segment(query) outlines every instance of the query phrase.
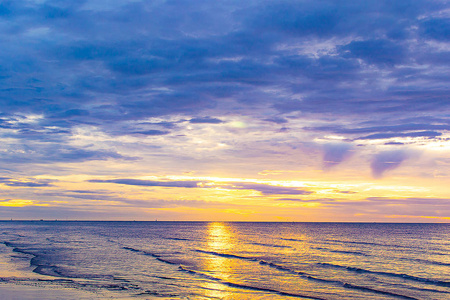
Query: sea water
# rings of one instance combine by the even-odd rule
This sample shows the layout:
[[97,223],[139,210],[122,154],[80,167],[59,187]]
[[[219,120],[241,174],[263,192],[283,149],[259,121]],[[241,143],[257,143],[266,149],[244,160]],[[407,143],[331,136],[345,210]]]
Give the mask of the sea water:
[[59,221],[0,221],[0,256],[9,271],[0,275],[0,281],[12,284],[31,284],[43,287],[89,291],[100,298],[119,299],[405,299],[450,299],[450,224],[325,223],[265,223],[243,222],[105,222]]

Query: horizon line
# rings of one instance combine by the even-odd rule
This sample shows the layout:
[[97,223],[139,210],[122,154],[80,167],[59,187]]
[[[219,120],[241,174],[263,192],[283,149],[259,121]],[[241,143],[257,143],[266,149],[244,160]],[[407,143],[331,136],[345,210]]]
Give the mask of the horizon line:
[[337,223],[348,224],[352,223],[367,224],[450,224],[450,222],[394,222],[372,221],[227,221],[195,220],[86,220],[68,219],[70,220],[62,219],[0,219],[0,222],[147,222],[152,223],[167,222],[176,222],[183,223],[181,222],[200,223]]

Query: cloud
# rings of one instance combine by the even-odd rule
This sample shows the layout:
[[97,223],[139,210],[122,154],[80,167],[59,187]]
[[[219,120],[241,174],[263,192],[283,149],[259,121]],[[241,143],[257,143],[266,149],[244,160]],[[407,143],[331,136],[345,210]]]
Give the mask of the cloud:
[[447,18],[434,18],[430,19],[425,19],[420,25],[421,28],[424,36],[428,37],[435,40],[442,41],[448,41],[450,38],[450,20]]
[[2,183],[5,185],[15,187],[47,187],[52,186],[51,181],[45,180],[20,180],[12,178],[0,178],[0,183]]
[[227,189],[248,190],[254,190],[260,192],[264,195],[277,195],[281,194],[296,195],[308,195],[314,192],[302,188],[294,187],[276,186],[267,184],[253,183],[247,183],[235,182],[230,186],[226,185],[222,186]]
[[103,180],[93,179],[88,182],[99,183],[113,183],[127,185],[141,186],[160,187],[171,187],[192,188],[197,188],[201,181],[153,181],[149,180],[129,179],[119,179]]
[[429,124],[432,122],[450,122],[450,121],[440,120],[430,120],[430,123],[407,123],[403,122],[403,124],[393,125],[362,127],[355,127],[351,128],[339,126],[330,126],[308,127],[303,128],[308,131],[329,132],[340,134],[358,134],[381,133],[390,133],[405,134],[405,132],[429,132],[435,130],[450,131],[450,124]]
[[442,135],[442,133],[441,132],[431,131],[421,131],[417,132],[399,133],[379,133],[366,136],[357,138],[357,139],[361,140],[380,139],[386,139],[400,137],[421,137],[434,138]]
[[145,130],[143,131],[135,131],[131,133],[134,134],[138,134],[150,136],[161,135],[166,135],[170,133],[169,131],[155,130]]
[[103,160],[114,159],[131,161],[138,159],[134,157],[124,156],[116,152],[107,150],[82,148],[69,146],[62,144],[49,143],[45,144],[15,145],[7,145],[6,149],[0,156],[0,158],[5,162],[15,164],[32,164],[36,163],[43,164],[50,164],[58,162],[70,163],[97,160]]
[[218,124],[223,123],[223,121],[217,118],[205,117],[201,118],[201,117],[197,118],[193,118],[188,122],[195,124],[200,124],[204,123],[211,124]]
[[403,47],[396,42],[388,40],[376,39],[377,40],[354,41],[340,48],[342,52],[343,50],[343,55],[346,56],[356,58],[360,58],[366,61],[370,64],[380,64],[393,65],[397,64],[404,63],[406,58],[408,57],[407,52]]
[[274,117],[270,118],[264,119],[264,121],[271,122],[278,124],[284,124],[288,123],[288,120],[285,119],[280,117]]
[[162,208],[183,207],[206,208],[233,208],[238,207],[241,205],[227,203],[210,201],[196,200],[153,200],[149,201],[137,200],[125,200],[126,203],[136,207],[151,208]]
[[[78,191],[60,192],[54,192],[40,193],[40,195],[48,197],[69,198],[80,199],[90,201],[116,202],[120,205],[126,207],[128,206],[144,208],[159,208],[182,207],[195,207],[199,208],[216,207],[229,207],[240,206],[234,204],[219,202],[199,200],[172,200],[150,199],[131,199],[118,196],[113,193],[110,193],[99,191]],[[82,204],[86,206],[90,204],[84,203]],[[49,203],[53,203],[50,200]]]
[[[431,50],[413,44],[413,40],[443,39],[448,25],[446,19],[434,17],[441,8],[435,3],[416,1],[406,5],[380,4],[372,1],[356,4],[345,1],[339,4],[325,1],[308,2],[284,1],[277,3],[202,3],[202,10],[187,1],[179,1],[176,7],[166,2],[154,3],[118,1],[112,6],[94,6],[85,3],[75,4],[26,3],[22,2],[3,4],[4,17],[8,18],[10,26],[4,23],[4,38],[15,36],[14,42],[6,43],[1,65],[0,76],[6,80],[0,90],[5,111],[44,114],[44,122],[53,122],[54,126],[67,128],[80,124],[95,123],[107,130],[112,120],[117,130],[128,120],[142,120],[150,117],[184,115],[193,123],[219,123],[222,110],[215,110],[223,99],[235,99],[226,108],[237,110],[244,115],[256,113],[256,117],[280,124],[285,120],[283,114],[300,111],[317,113],[333,112],[343,117],[358,112],[380,112],[422,109],[427,101],[429,110],[436,111],[429,98],[435,90],[417,82],[433,83],[444,88],[446,80],[435,65],[398,70],[392,66],[421,58]],[[390,70],[389,75],[381,76],[378,71],[359,62],[362,61]],[[266,115],[268,105],[282,112],[276,118]],[[422,93],[426,98],[414,100],[400,93]],[[204,110],[217,114],[216,118],[204,117]],[[302,94],[302,102],[291,99],[298,94]],[[434,49],[436,59],[444,52]],[[274,88],[282,89],[283,93],[271,93]],[[383,88],[386,82],[391,82],[391,89]],[[441,106],[449,102],[441,98]],[[413,32],[414,26],[421,28]]]
[[[292,195],[308,195],[314,192],[302,188],[278,186],[262,183],[234,182],[220,183],[222,182],[198,181],[194,180],[180,181],[162,181],[150,180],[128,179],[113,179],[107,180],[93,179],[87,181],[95,183],[110,183],[139,186],[160,187],[189,188],[214,188],[219,187],[230,190],[252,190],[257,191],[265,195],[289,194]],[[214,183],[212,184],[206,184],[208,183]]]
[[290,198],[278,198],[273,200],[280,201],[288,201],[306,203],[319,203],[324,204],[333,203],[339,200],[336,199],[328,198],[306,199]]
[[371,163],[372,174],[374,178],[381,178],[386,171],[392,170],[397,168],[401,165],[403,161],[411,157],[411,152],[403,150],[394,150],[388,151],[381,152],[375,155]]
[[430,197],[426,198],[416,197],[401,198],[395,199],[397,198],[381,197],[369,197],[365,199],[367,200],[374,203],[382,203],[387,205],[390,204],[401,204],[420,205],[439,206],[448,207],[449,204],[450,206],[450,199],[446,198],[440,198]]
[[[254,191],[263,195],[307,195],[312,192],[302,187],[284,187],[258,182],[229,182],[150,180],[135,180],[152,169],[157,174],[182,174],[186,169],[207,177],[216,174],[234,174],[241,179],[250,178],[262,170],[285,170],[305,172],[305,177],[317,178],[331,175],[316,171],[318,160],[324,168],[347,172],[345,178],[358,177],[370,164],[374,178],[379,178],[403,164],[411,155],[411,147],[420,147],[445,158],[450,129],[449,56],[449,31],[448,8],[442,1],[390,1],[378,0],[356,1],[227,1],[136,1],[116,0],[109,1],[2,1],[0,5],[0,107],[0,158],[3,172],[21,171],[20,177],[3,183],[23,187],[46,184],[36,180],[20,180],[38,175],[80,173],[95,179],[108,173],[110,183],[140,186],[199,188],[202,182],[226,189]],[[399,150],[378,153],[368,162],[365,158],[388,145]],[[423,172],[432,174],[435,170],[419,170],[412,165],[410,177]],[[292,178],[284,173],[268,177]],[[358,154],[345,164],[353,152]]]
[[390,197],[369,197],[351,201],[343,199],[324,198],[310,199],[284,198],[274,199],[277,201],[285,201],[308,205],[314,203],[333,211],[336,215],[345,212],[356,215],[361,214],[368,218],[375,216],[383,218],[394,215],[409,217],[419,217],[424,216],[440,218],[448,217],[450,212],[449,207],[450,199],[446,198],[424,197],[388,198]]
[[324,145],[324,155],[323,159],[324,169],[328,169],[335,166],[339,164],[351,156],[353,147],[351,144],[347,143],[329,143]]

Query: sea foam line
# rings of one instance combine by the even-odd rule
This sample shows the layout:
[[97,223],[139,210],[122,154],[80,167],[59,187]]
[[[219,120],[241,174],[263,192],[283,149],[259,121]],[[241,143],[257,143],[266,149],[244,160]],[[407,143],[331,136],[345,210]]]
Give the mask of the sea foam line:
[[206,254],[222,257],[228,258],[232,258],[245,260],[252,261],[256,261],[259,259],[249,257],[234,255],[235,254],[218,253],[220,252],[208,251],[201,250],[195,249],[197,250],[193,250],[193,251]]
[[258,287],[236,283],[224,280],[201,272],[188,269],[182,266],[179,266],[179,270],[192,274],[196,274],[207,279],[215,281],[227,286],[231,287],[244,289],[264,292],[268,292],[275,293],[282,296],[286,296],[302,298],[310,299],[315,300],[326,300],[325,298],[321,298],[314,296],[286,292],[274,289],[268,288]]
[[358,273],[364,273],[381,275],[409,280],[419,282],[441,286],[446,287],[450,287],[450,282],[431,279],[413,276],[412,275],[395,273],[390,272],[378,271],[373,271],[356,267],[344,266],[328,263],[317,263],[318,265],[333,268],[346,270]]
[[263,260],[259,260],[255,258],[246,257],[229,254],[221,253],[211,251],[195,250],[198,252],[223,257],[229,258],[242,259],[250,261],[259,261],[259,265],[265,265],[278,270],[281,271],[287,272],[291,274],[299,276],[306,280],[341,286],[348,289],[351,289],[378,294],[391,296],[403,299],[418,300],[417,298],[391,292],[380,290],[348,283],[336,280],[330,280],[318,278],[304,272],[296,271],[290,268],[277,264]]
[[[206,251],[197,249],[192,251],[222,257],[233,259],[238,259],[250,261],[258,261],[260,265],[265,265],[275,269],[299,276],[306,280],[339,286],[349,289],[383,295],[387,295],[402,299],[418,300],[420,299],[404,295],[357,285],[352,284],[336,280],[330,280],[318,278],[306,273],[294,270],[290,268],[277,264],[263,260],[260,260],[255,258],[223,253],[212,251]],[[130,247],[122,247],[125,249],[135,252],[140,252],[141,254],[153,256],[158,260],[173,265],[178,265],[180,270],[185,271],[192,274],[196,274],[212,280],[218,281],[228,286],[239,288],[272,292],[285,296],[300,297],[304,297],[312,299],[325,299],[321,298],[288,293],[273,289],[269,289],[250,286],[224,281],[222,279],[211,276],[205,273],[188,269],[177,263],[172,262],[160,258],[160,256]]]

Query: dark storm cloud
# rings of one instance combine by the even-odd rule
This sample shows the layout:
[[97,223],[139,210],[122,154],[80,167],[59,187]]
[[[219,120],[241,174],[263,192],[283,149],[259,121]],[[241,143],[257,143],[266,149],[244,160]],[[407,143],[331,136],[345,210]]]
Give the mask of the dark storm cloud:
[[[370,119],[373,124],[351,128],[335,126],[307,127],[303,129],[327,133],[340,131],[342,135],[365,134],[362,139],[377,139],[383,137],[436,137],[449,128],[447,110],[450,106],[448,86],[449,71],[441,66],[449,62],[449,51],[432,43],[448,43],[449,20],[442,12],[448,7],[441,1],[279,1],[161,1],[113,1],[103,3],[92,1],[4,1],[0,4],[0,104],[3,111],[12,114],[36,114],[44,116],[35,125],[20,125],[1,118],[0,128],[20,129],[13,134],[24,141],[47,140],[62,143],[72,127],[88,123],[114,135],[138,134],[145,135],[166,135],[167,130],[130,128],[128,121],[143,122],[146,118],[180,116],[192,123],[218,124],[227,113],[247,115],[277,124],[286,123],[286,114],[299,113],[313,120],[332,114],[338,122],[356,117]],[[93,159],[122,158],[118,153],[65,148],[59,156],[49,160],[64,160],[81,161]],[[425,119],[432,116],[443,121],[404,124],[405,117],[415,118],[418,114]],[[332,150],[325,159],[333,164],[341,162],[345,157]],[[46,158],[41,151],[33,161]],[[224,109],[221,105],[225,99],[231,103]],[[166,128],[177,130],[170,121]]]

